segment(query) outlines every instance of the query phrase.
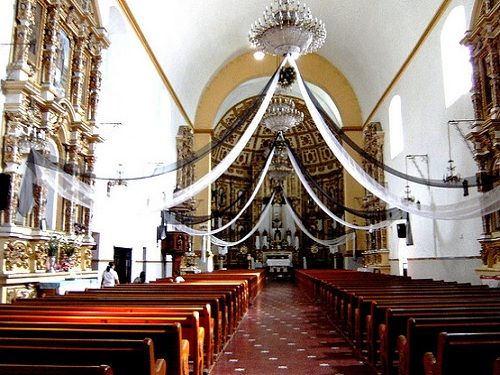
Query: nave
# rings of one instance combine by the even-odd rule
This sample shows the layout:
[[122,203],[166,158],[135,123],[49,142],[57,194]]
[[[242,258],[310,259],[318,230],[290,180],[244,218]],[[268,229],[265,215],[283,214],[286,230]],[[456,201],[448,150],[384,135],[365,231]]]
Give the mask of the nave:
[[307,295],[292,282],[280,281],[270,281],[254,300],[247,313],[240,323],[237,330],[220,355],[209,375],[241,374],[280,374],[295,375],[316,374],[371,375],[376,373],[363,359],[358,356],[352,346],[341,336],[319,305],[314,303],[311,296]]

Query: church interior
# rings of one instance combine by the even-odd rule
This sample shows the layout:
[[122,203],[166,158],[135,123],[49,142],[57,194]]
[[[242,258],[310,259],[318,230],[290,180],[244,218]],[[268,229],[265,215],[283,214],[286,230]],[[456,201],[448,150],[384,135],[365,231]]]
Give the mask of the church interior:
[[[366,293],[384,306],[375,291],[357,290],[368,286],[406,301],[402,295],[432,290],[417,303],[442,303],[453,309],[474,309],[455,319],[482,319],[497,348],[470,349],[489,355],[478,373],[500,374],[499,327],[500,245],[500,0],[329,1],[309,0],[202,1],[114,0],[5,0],[0,2],[1,151],[0,161],[0,315],[45,303],[50,311],[62,297],[76,300],[106,290],[119,309],[143,299],[161,293],[180,312],[181,301],[196,293],[205,295],[209,316],[218,310],[220,322],[208,322],[199,339],[186,339],[188,317],[182,319],[184,345],[179,338],[179,364],[171,359],[157,362],[151,374],[299,373],[306,374],[424,374],[423,364],[410,365],[411,351],[391,333],[379,330],[375,310],[359,295]],[[4,318],[0,317],[0,374],[25,373],[2,365],[12,343],[1,341]],[[129,374],[123,364],[84,370],[91,374]],[[113,289],[100,287],[112,263],[119,279]],[[435,370],[445,359],[426,356],[425,373],[454,373]],[[280,362],[288,350],[295,350],[306,359]],[[211,293],[227,293],[227,301],[207,302]],[[438,287],[457,297],[435,300]],[[195,311],[201,328],[206,308]],[[252,351],[236,352],[247,345],[252,336]],[[264,365],[254,359],[264,354],[268,360]],[[276,320],[290,327],[280,332]],[[335,352],[324,357],[324,346]],[[280,354],[268,354],[274,344]]]

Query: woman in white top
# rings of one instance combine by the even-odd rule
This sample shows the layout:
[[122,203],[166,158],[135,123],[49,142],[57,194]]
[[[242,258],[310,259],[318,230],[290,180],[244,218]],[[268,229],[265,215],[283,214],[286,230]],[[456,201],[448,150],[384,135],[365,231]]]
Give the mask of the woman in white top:
[[119,284],[118,274],[117,273],[114,269],[115,266],[113,262],[109,262],[109,264],[104,272],[103,271],[101,286],[104,287],[112,287]]

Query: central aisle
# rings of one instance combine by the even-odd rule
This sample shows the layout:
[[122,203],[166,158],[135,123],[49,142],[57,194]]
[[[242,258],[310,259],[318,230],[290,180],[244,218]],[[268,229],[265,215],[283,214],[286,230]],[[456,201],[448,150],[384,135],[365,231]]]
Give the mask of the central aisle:
[[377,374],[362,359],[358,357],[352,348],[335,329],[318,306],[314,305],[310,298],[302,293],[292,282],[280,281],[270,281],[265,288],[257,297],[238,327],[237,331],[228,343],[209,375],[222,375],[239,373],[255,375],[282,374],[290,375],[321,374],[354,375],[352,374],[371,375]]

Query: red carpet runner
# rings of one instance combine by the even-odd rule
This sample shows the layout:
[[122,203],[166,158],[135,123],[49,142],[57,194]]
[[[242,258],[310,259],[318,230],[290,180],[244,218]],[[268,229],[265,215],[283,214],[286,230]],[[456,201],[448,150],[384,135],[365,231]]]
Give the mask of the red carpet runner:
[[346,375],[372,375],[377,374],[362,359],[358,357],[350,345],[338,333],[320,309],[291,282],[269,282],[267,286],[257,297],[239,326],[237,331],[227,345],[209,375],[244,374],[258,375],[279,374],[290,375],[323,374]]

